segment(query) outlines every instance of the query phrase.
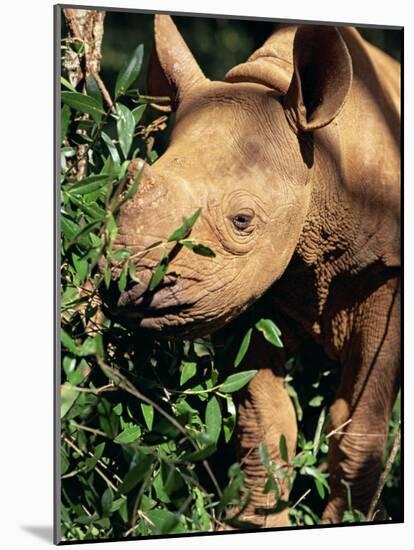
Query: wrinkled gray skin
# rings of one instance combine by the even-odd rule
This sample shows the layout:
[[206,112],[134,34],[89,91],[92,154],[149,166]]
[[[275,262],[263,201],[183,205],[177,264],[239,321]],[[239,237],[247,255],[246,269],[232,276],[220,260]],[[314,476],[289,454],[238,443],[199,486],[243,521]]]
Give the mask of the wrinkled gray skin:
[[[156,241],[165,241],[182,220],[201,206],[202,213],[191,234],[191,239],[209,246],[217,256],[205,259],[184,248],[174,255],[162,285],[154,293],[146,290],[152,273],[160,257],[159,248],[136,260],[140,283],[120,295],[111,312],[129,326],[151,330],[161,335],[185,336],[214,333],[217,341],[236,324],[230,323],[266,292],[266,312],[281,328],[286,349],[278,351],[256,333],[241,368],[260,370],[239,398],[237,443],[252,498],[241,518],[267,528],[288,524],[287,512],[273,513],[274,496],[262,493],[266,475],[258,453],[260,443],[266,443],[271,459],[283,465],[279,450],[280,434],[285,434],[290,458],[296,451],[296,422],[294,410],[283,384],[283,362],[304,340],[313,339],[342,367],[342,379],[330,411],[331,429],[338,428],[338,433],[330,438],[329,465],[331,492],[323,517],[325,522],[340,523],[346,504],[343,480],[350,482],[354,507],[367,512],[379,478],[390,413],[399,385],[400,350],[399,313],[399,65],[363,40],[354,29],[304,26],[280,28],[247,62],[229,71],[223,83],[206,80],[169,16],[156,16],[154,53],[149,74],[150,94],[170,96],[177,115],[169,149],[151,168],[146,165],[139,190],[120,212],[117,245],[137,252]],[[130,165],[131,178],[142,165],[142,160]],[[288,498],[288,487],[280,482],[282,498]]]

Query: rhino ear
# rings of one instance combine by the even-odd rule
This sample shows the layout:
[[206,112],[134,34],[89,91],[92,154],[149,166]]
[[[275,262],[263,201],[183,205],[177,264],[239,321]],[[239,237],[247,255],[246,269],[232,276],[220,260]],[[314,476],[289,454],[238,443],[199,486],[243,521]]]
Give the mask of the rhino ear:
[[155,15],[154,24],[154,47],[150,61],[147,79],[147,85],[150,96],[167,96],[171,98],[172,108],[175,109],[182,95],[197,82],[205,79],[204,75],[172,20],[170,16],[162,15]]
[[287,116],[290,122],[299,129],[305,131],[311,131],[328,125],[340,112],[344,104],[352,83],[352,61],[346,45],[339,32],[335,27],[306,25],[298,28],[294,39],[293,56],[294,71],[290,85],[285,97],[285,105]]

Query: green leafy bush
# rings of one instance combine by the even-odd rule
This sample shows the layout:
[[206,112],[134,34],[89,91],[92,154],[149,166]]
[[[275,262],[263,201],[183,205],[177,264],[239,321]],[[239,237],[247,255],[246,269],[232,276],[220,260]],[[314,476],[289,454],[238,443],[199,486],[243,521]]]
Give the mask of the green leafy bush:
[[[140,173],[130,182],[127,168],[133,158],[140,157],[151,163],[157,159],[153,136],[165,128],[167,121],[147,105],[152,101],[132,87],[140,72],[144,55],[140,44],[117,75],[113,109],[106,105],[93,76],[89,79],[85,90],[78,90],[62,77],[61,146],[61,311],[62,371],[61,402],[61,515],[63,540],[81,540],[214,530],[223,523],[226,507],[248,499],[242,472],[234,454],[232,437],[236,420],[234,393],[247,384],[257,371],[240,371],[238,367],[248,349],[253,329],[260,331],[265,339],[279,348],[283,345],[279,329],[271,320],[263,318],[248,330],[241,342],[231,375],[219,368],[226,360],[226,346],[216,350],[210,338],[178,342],[135,335],[103,314],[100,307],[99,287],[110,285],[112,267],[117,265],[119,289],[124,289],[129,279],[136,280],[132,253],[126,249],[113,251],[112,246],[117,234],[116,214],[120,206],[134,194],[140,183]],[[304,369],[302,353],[287,365],[286,385],[295,405],[299,424],[298,453],[291,461],[292,471],[288,475],[269,460],[265,446],[259,450],[269,476],[263,491],[278,493],[277,478],[289,475],[292,491],[289,506],[292,525],[318,524],[329,487],[326,463],[329,434],[325,433],[327,410],[335,388],[336,371],[330,363],[317,369]],[[191,230],[200,213],[197,209],[168,239],[205,256],[212,256],[215,252],[191,239]],[[159,284],[168,266],[167,243],[154,243],[160,250],[160,261],[150,283],[152,290]],[[387,484],[387,490],[399,488],[398,460]],[[360,521],[361,517],[351,504],[345,521]],[[392,420],[392,434],[398,425],[398,406]],[[286,442],[280,439],[281,456],[287,458]]]

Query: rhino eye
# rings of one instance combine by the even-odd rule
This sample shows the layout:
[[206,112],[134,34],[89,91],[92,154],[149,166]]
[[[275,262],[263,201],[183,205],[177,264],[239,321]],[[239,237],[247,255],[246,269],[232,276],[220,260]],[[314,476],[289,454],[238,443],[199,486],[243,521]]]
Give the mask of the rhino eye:
[[238,214],[232,218],[232,222],[235,227],[240,230],[244,230],[248,228],[250,225],[252,221],[254,216],[253,215],[241,213],[242,214]]

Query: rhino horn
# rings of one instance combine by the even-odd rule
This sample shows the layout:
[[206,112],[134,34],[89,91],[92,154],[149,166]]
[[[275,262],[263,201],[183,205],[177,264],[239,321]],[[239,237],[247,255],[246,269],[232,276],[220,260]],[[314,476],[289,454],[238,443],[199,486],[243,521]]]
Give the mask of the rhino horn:
[[170,16],[164,15],[155,15],[154,22],[154,44],[148,72],[147,82],[150,95],[155,96],[168,96],[171,100],[173,110],[177,107],[182,95],[195,84],[205,79],[204,75]]

